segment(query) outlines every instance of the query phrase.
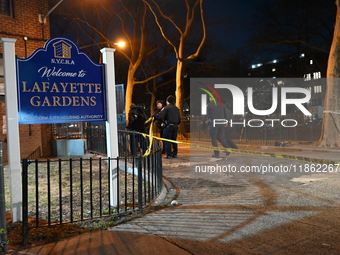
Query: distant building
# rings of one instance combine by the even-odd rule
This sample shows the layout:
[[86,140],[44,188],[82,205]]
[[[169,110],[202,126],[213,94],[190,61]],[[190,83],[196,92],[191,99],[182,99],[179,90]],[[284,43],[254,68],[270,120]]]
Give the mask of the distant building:
[[248,71],[248,77],[257,78],[300,78],[304,80],[303,87],[309,89],[311,92],[311,101],[305,106],[312,114],[314,119],[322,118],[323,114],[325,92],[326,88],[326,84],[325,79],[320,78],[326,78],[327,62],[327,57],[325,55],[316,55],[311,57],[306,54],[300,54],[300,56],[296,56],[279,59],[274,59],[274,60],[262,63],[256,63],[252,64]]

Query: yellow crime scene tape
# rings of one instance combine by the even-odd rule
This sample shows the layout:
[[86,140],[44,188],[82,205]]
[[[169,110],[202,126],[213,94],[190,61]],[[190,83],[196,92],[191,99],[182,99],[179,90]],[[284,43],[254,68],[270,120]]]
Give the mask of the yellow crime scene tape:
[[142,157],[148,156],[152,151],[152,140],[153,138],[158,140],[181,144],[204,149],[214,150],[244,154],[260,156],[276,158],[292,160],[306,162],[315,164],[338,165],[340,165],[340,162],[331,160],[319,159],[307,157],[290,155],[274,153],[270,153],[257,151],[253,151],[237,149],[217,147],[200,145],[191,143],[174,140],[167,139],[158,137],[153,135],[153,130],[154,118],[150,117],[145,123],[146,124],[151,122],[149,132],[149,134],[141,134],[145,137],[149,137],[149,146],[145,153]]

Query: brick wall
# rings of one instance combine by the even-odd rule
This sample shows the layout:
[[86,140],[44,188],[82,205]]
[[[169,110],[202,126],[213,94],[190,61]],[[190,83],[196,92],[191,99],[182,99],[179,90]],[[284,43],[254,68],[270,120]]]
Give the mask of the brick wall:
[[[24,57],[29,55],[37,48],[43,47],[46,40],[50,38],[50,33],[49,24],[47,18],[47,23],[43,25],[39,23],[38,15],[47,13],[49,9],[47,0],[14,0],[14,18],[8,17],[0,16],[0,37],[6,37],[13,38],[17,39],[16,46],[16,53],[18,57]],[[23,37],[27,37],[28,39],[26,42]],[[44,30],[44,36],[42,35]]]
[[[44,46],[45,41],[50,38],[50,31],[47,17],[47,23],[43,25],[39,23],[39,14],[45,14],[49,11],[48,0],[13,0],[14,12],[14,18],[10,17],[0,16],[0,37],[5,38],[13,38],[17,39],[15,46],[16,55],[19,57],[24,58],[30,55],[35,50]],[[51,149],[50,141],[51,137],[50,125],[20,125],[19,129],[20,133],[20,141],[21,157],[24,158],[30,155],[35,150],[40,147],[44,156],[51,155]],[[5,102],[2,98],[0,101],[0,140],[6,140],[7,135],[4,118],[6,112],[5,107]],[[4,151],[5,161],[7,158],[7,154],[6,141],[4,144]],[[2,44],[0,44],[0,53],[2,53]],[[27,40],[24,39],[26,36]]]

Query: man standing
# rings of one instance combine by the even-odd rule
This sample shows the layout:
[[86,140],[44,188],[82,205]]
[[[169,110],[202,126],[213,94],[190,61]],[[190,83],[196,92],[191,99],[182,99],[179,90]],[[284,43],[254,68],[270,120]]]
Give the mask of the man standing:
[[[206,117],[208,118],[209,122],[209,133],[213,147],[218,147],[218,140],[222,145],[222,146],[226,148],[230,148],[230,147],[224,137],[225,128],[225,124],[215,124],[214,121],[216,119],[222,119],[226,120],[228,119],[228,115],[226,107],[222,104],[217,103],[212,100],[212,98],[208,98],[211,100],[207,106],[207,113]],[[220,152],[218,150],[214,150],[214,155],[213,153],[212,157],[217,158],[221,157],[219,156]],[[231,154],[229,152],[225,152],[226,156],[227,155]]]
[[131,132],[130,135],[130,144],[131,154],[136,157],[141,148],[143,154],[145,152],[147,147],[146,140],[141,133],[146,133],[144,123],[146,119],[146,116],[142,107],[137,106],[133,103],[130,107],[130,110],[128,116],[128,124],[126,127],[127,130],[132,131],[137,131],[135,132]]
[[[159,113],[154,115],[153,117],[157,120],[164,120],[165,125],[163,133],[163,137],[166,139],[172,140],[176,141],[178,129],[178,125],[180,124],[180,113],[179,109],[175,106],[175,97],[171,95],[169,95],[166,100],[166,104],[167,104]],[[168,141],[165,141],[165,153],[167,154],[165,158],[168,159],[173,158],[177,158],[178,148],[177,143],[173,143]]]
[[232,133],[232,129],[233,129],[230,124],[233,117],[232,111],[229,108],[227,104],[225,104],[225,105],[227,112],[227,117],[228,123],[226,124],[225,131],[225,138],[227,143],[229,147],[234,149],[238,149],[238,147],[234,142],[231,137]]
[[[155,124],[156,124],[157,129],[160,135],[160,138],[164,138],[163,132],[164,134],[164,129],[165,125],[163,120],[156,120]],[[156,108],[157,106],[156,112],[155,110],[154,115],[158,114],[162,111],[165,106],[165,104],[164,100],[158,100],[156,103]],[[162,148],[162,154],[166,153],[165,152],[165,149],[164,142],[161,143],[163,143]]]

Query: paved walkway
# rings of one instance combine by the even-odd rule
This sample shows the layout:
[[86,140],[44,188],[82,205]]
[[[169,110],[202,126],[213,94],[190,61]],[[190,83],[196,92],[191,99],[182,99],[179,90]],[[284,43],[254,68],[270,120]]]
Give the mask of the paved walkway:
[[[226,158],[212,159],[211,152],[204,149],[190,149],[186,146],[180,146],[178,159],[163,160],[165,180],[167,191],[162,198],[156,201],[159,205],[168,205],[145,216],[109,229],[86,234],[55,243],[28,249],[14,254],[82,254],[180,254],[319,254],[340,254],[340,245],[338,241],[340,234],[340,187],[339,179],[340,171],[308,172],[306,163],[297,161],[233,153]],[[299,147],[293,148],[260,147],[255,149],[339,161],[340,151],[321,150],[316,147]],[[274,167],[281,168],[287,167],[304,170],[294,172],[256,173],[240,172],[241,167],[249,166]],[[204,167],[234,167],[236,172],[226,173],[194,172],[199,169],[203,171]]]

